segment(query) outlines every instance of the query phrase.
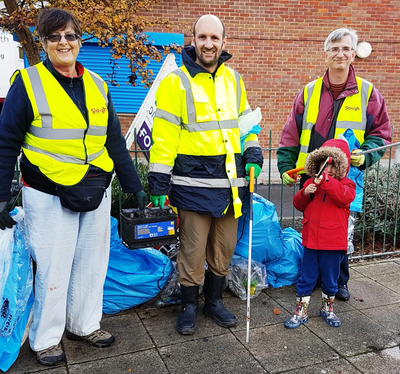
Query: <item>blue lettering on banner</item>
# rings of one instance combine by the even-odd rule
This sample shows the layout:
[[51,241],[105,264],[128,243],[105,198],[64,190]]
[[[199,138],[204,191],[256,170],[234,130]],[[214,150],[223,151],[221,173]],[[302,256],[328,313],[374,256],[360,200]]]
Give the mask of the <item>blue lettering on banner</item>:
[[165,222],[150,223],[137,225],[135,228],[135,239],[144,239],[153,238],[157,237],[170,236],[175,234],[175,221],[163,221]]

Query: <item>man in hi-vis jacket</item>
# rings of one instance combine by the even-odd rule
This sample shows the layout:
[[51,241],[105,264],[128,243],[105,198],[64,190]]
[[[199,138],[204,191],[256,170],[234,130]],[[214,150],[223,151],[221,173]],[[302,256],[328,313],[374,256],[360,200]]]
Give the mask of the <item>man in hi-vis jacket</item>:
[[222,293],[230,261],[235,249],[237,237],[237,222],[242,213],[242,203],[248,184],[246,177],[253,165],[256,178],[261,171],[263,158],[256,134],[249,134],[245,139],[243,154],[241,148],[238,118],[251,111],[247,99],[243,80],[237,72],[224,64],[232,56],[223,50],[226,42],[224,24],[214,15],[204,15],[197,20],[193,29],[192,45],[184,48],[182,56],[184,65],[170,74],[162,81],[156,95],[157,108],[152,133],[154,143],[151,149],[149,178],[150,198],[155,206],[163,205],[167,194],[172,206],[178,207],[180,244],[177,263],[182,293],[182,309],[176,325],[177,332],[181,334],[194,334],[196,327],[195,323],[198,304],[199,285],[204,282],[204,293],[205,297],[204,314],[223,327],[234,327],[237,323],[236,317],[223,306]]

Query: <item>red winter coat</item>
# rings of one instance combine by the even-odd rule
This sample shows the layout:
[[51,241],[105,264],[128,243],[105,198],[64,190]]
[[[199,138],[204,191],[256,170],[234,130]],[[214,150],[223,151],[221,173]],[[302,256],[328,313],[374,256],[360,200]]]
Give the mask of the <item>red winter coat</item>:
[[308,175],[313,176],[318,172],[321,160],[325,160],[329,156],[333,157],[333,162],[337,169],[337,173],[334,178],[330,177],[321,183],[313,197],[304,195],[304,189],[310,184],[315,183],[313,178],[306,181],[303,188],[294,196],[293,203],[296,209],[304,213],[302,236],[302,245],[310,249],[321,250],[342,250],[347,251],[348,219],[350,212],[349,208],[356,195],[356,188],[355,183],[346,177],[350,164],[350,154],[346,140],[333,139],[326,141],[322,147],[310,153],[306,159],[305,170]]

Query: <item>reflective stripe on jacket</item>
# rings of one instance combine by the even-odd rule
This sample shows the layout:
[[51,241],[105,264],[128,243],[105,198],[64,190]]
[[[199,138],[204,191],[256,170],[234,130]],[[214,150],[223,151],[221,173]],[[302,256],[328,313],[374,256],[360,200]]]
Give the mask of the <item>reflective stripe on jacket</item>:
[[[367,109],[369,100],[373,87],[371,83],[359,77],[355,77],[357,82],[357,89],[356,94],[347,96],[344,100],[338,114],[336,123],[335,138],[337,138],[339,134],[343,134],[347,128],[351,128],[360,144],[364,143],[364,137],[367,124]],[[323,82],[322,77],[308,84],[304,88],[303,94],[305,106],[303,117],[302,130],[300,140],[300,151],[296,166],[296,168],[303,167],[308,151],[313,128],[316,122],[318,117],[322,86]]]
[[[170,177],[170,203],[179,208],[220,216],[226,212],[232,196],[235,217],[241,216],[242,200],[248,183],[245,178],[245,171],[242,159],[238,121],[239,116],[250,111],[242,79],[237,72],[221,64],[217,70],[214,79],[210,73],[201,72],[192,77],[185,66],[174,71],[162,81],[156,95],[157,109],[154,121],[152,134],[154,143],[151,149],[149,182],[151,193],[156,194],[157,178],[163,179],[166,174]],[[250,153],[252,147],[259,147],[256,134],[248,137],[245,147]],[[159,184],[162,188],[168,188],[161,180]]]
[[32,164],[38,166],[41,172],[55,183],[63,185],[75,185],[86,175],[90,164],[109,172],[113,170],[114,165],[104,145],[107,137],[108,110],[107,87],[105,83],[100,77],[84,68],[83,79],[86,105],[88,109],[89,126],[80,111],[55,78],[42,63],[41,63],[15,73],[20,73],[33,109],[34,118],[26,135],[22,149],[25,155]]

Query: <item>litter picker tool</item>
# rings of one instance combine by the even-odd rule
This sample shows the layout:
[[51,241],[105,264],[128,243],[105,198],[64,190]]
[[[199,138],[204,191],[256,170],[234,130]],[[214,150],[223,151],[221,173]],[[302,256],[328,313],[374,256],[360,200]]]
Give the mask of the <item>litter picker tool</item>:
[[247,297],[247,314],[246,335],[246,343],[250,342],[249,341],[250,319],[250,304],[251,282],[251,276],[252,270],[251,272],[252,243],[253,209],[253,203],[254,181],[254,167],[250,167],[250,177],[249,190],[250,194],[249,217],[249,238],[248,243],[249,241],[248,254],[248,262]]
[[382,150],[393,147],[398,146],[400,146],[400,142],[395,142],[397,143],[393,143],[383,146],[371,149],[356,153],[355,153],[358,157],[358,155],[362,155],[372,153],[376,151]]
[[324,162],[316,176],[316,178],[319,178],[324,171],[327,166],[327,164],[331,164],[332,162],[332,157],[330,156],[328,156]]

